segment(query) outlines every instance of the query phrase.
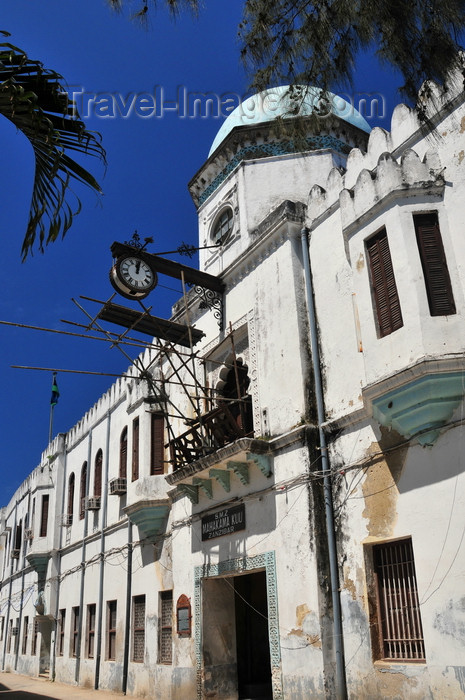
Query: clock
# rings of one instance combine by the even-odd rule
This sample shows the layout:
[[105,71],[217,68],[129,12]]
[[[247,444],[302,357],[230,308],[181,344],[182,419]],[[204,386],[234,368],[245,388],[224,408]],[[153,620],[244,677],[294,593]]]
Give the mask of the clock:
[[141,299],[146,297],[155,287],[157,283],[157,277],[156,273],[145,259],[136,253],[130,254],[126,253],[118,258],[110,271],[110,282],[116,291],[127,298],[132,299]]

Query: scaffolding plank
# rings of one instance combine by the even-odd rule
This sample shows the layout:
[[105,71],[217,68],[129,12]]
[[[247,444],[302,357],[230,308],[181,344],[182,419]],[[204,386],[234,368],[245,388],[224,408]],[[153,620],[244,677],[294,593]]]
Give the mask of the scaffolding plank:
[[[168,320],[153,316],[149,314],[136,311],[130,308],[115,304],[110,302],[106,304],[97,315],[96,318],[128,328],[150,336],[159,338],[186,347],[190,347],[188,327]],[[195,344],[199,342],[204,335],[203,332],[191,326],[192,342]]]

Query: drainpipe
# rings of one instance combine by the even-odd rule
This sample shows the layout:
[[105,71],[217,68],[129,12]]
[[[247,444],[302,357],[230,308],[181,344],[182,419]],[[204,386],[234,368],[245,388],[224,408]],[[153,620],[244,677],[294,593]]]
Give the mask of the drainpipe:
[[[57,573],[56,578],[57,580],[55,612],[55,618],[54,622],[55,630],[55,641],[52,650],[50,673],[50,679],[55,682],[56,672],[57,635],[58,631],[58,620],[60,605],[60,584],[62,557],[63,535],[63,528],[61,522],[59,533],[59,543],[58,552]],[[66,442],[64,445],[64,457],[62,473],[62,483],[61,506],[60,512],[61,516],[64,512],[65,506],[67,475],[67,455]],[[58,469],[56,478],[58,480]]]
[[99,689],[99,683],[101,657],[102,635],[103,605],[104,564],[105,542],[105,535],[107,504],[108,490],[107,486],[108,482],[109,460],[110,436],[111,413],[108,410],[107,417],[107,423],[104,473],[102,483],[102,500],[101,523],[100,552],[99,584],[98,603],[97,635],[96,646],[96,660],[95,669],[94,688]]
[[[81,558],[81,578],[80,589],[79,612],[79,621],[77,644],[77,653],[75,673],[75,683],[79,684],[81,653],[81,645],[84,616],[84,612],[83,608],[84,602],[85,563],[86,549],[86,542],[88,523],[88,510],[84,509],[84,528],[82,541]],[[88,497],[91,459],[92,441],[92,431],[89,432],[87,465],[86,474],[86,482],[84,498]],[[81,504],[79,501],[77,512],[80,514]],[[80,496],[80,478],[78,484],[78,490]]]
[[132,574],[132,524],[128,517],[128,547],[127,570],[126,610],[125,619],[124,651],[123,664],[122,693],[126,695],[128,675],[129,649],[130,635],[131,594]]
[[313,372],[314,376],[318,426],[322,469],[324,476],[323,484],[327,535],[331,590],[333,610],[333,622],[336,663],[336,700],[346,700],[347,696],[342,625],[342,617],[339,590],[337,552],[335,537],[331,477],[326,440],[323,424],[325,419],[324,410],[324,404],[316,320],[309,252],[309,237],[307,228],[301,228],[301,239],[306,291],[308,316],[310,329]]

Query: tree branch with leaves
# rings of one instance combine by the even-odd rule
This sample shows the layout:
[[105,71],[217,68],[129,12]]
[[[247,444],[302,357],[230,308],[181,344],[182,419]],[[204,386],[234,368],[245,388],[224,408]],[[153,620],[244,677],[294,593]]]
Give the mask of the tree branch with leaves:
[[[31,205],[26,233],[22,245],[23,260],[30,254],[38,237],[38,247],[42,252],[47,244],[66,234],[81,206],[80,200],[72,191],[70,185],[73,180],[85,185],[98,194],[102,191],[94,176],[68,154],[74,153],[93,156],[105,163],[105,153],[98,135],[86,130],[62,84],[63,79],[61,75],[52,70],[45,69],[41,62],[29,59],[26,53],[10,43],[0,43],[0,114],[10,120],[28,139],[34,152],[35,168]],[[5,31],[2,36],[9,36]]]

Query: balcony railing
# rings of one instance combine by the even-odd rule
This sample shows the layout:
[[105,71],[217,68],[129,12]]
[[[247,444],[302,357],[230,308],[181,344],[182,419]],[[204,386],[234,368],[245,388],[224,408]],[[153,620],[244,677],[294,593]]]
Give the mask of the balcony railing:
[[253,437],[253,424],[252,419],[250,397],[244,399],[220,403],[217,407],[189,422],[190,426],[188,430],[170,441],[167,445],[170,451],[170,457],[174,471],[243,437]]

